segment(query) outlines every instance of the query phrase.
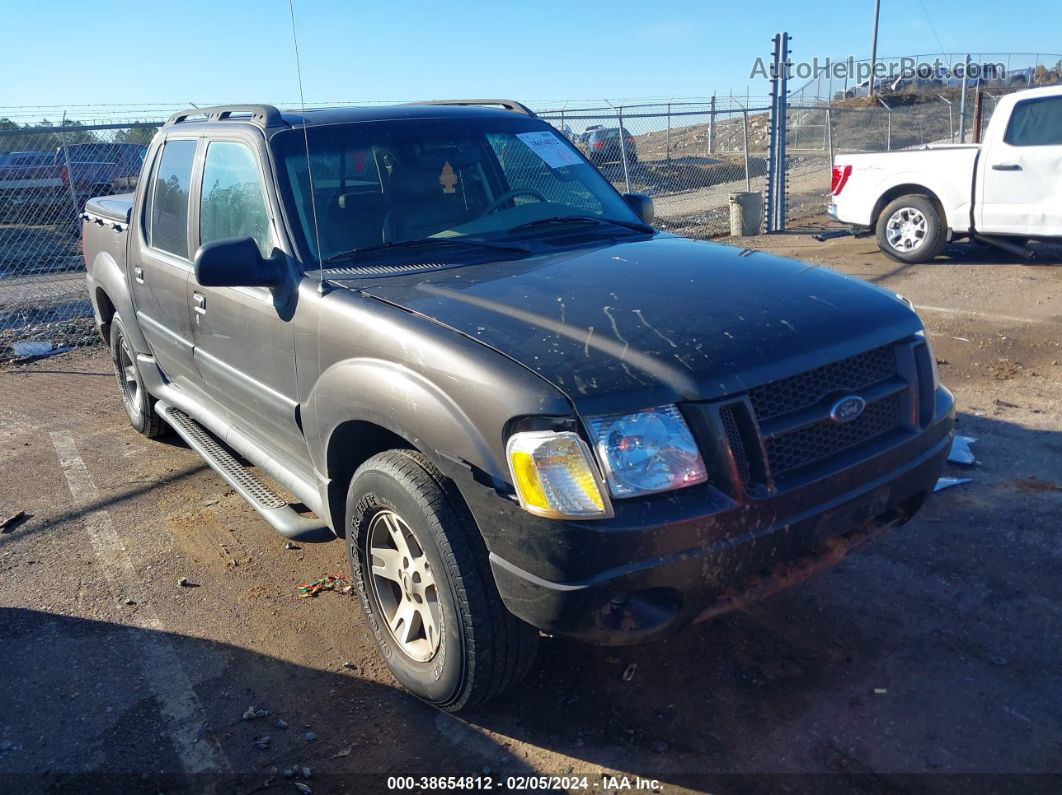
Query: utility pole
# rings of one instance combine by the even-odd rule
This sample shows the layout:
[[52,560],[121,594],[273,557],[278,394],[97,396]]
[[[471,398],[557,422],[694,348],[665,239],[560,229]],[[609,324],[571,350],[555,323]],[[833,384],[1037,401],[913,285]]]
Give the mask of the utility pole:
[[970,55],[966,54],[964,60],[960,98],[959,127],[959,143],[962,144],[966,143],[966,134],[965,129],[967,114],[967,98],[968,76],[970,64]]
[[877,58],[878,31],[880,10],[880,0],[874,0],[874,12],[871,53],[871,65],[869,82],[868,87],[868,96],[873,96],[875,91],[875,77]]

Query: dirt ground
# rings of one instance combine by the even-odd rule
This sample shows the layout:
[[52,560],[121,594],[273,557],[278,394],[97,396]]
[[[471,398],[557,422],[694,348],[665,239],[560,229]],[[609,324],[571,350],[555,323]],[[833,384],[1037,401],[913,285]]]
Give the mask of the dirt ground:
[[[586,776],[592,792],[616,789],[602,774],[638,776],[665,791],[1058,792],[1062,761],[1062,259],[1025,267],[989,249],[958,247],[932,265],[902,267],[879,254],[872,240],[842,238],[820,243],[805,235],[791,234],[736,242],[837,269],[902,293],[921,309],[946,383],[957,394],[961,432],[976,438],[977,467],[947,471],[973,481],[933,495],[918,518],[808,583],[658,644],[612,650],[547,638],[525,686],[460,718],[440,714],[401,691],[380,661],[352,596],[336,592],[299,600],[297,584],[346,571],[341,543],[288,547],[181,442],[144,440],[127,426],[104,349],[96,346],[0,371],[0,520],[25,511],[0,533],[0,790],[7,792],[367,792],[388,790],[386,775],[492,776],[495,789],[526,773]],[[269,714],[244,718],[250,707]]]

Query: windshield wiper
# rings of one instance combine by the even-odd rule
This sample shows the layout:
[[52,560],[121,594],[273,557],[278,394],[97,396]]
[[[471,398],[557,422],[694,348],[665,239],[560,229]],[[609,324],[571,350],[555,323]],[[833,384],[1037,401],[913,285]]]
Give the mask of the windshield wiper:
[[524,223],[511,228],[507,231],[514,232],[541,226],[560,224],[593,224],[597,225],[604,224],[618,226],[642,233],[649,234],[657,232],[654,228],[646,224],[588,215],[569,215],[549,217]]
[[483,249],[492,249],[510,253],[529,254],[531,250],[523,246],[492,243],[476,239],[442,238],[430,238],[395,241],[371,245],[334,254],[325,259],[324,263],[331,263],[340,261],[357,259],[363,256],[410,248],[422,248],[442,246],[450,246],[471,247]]

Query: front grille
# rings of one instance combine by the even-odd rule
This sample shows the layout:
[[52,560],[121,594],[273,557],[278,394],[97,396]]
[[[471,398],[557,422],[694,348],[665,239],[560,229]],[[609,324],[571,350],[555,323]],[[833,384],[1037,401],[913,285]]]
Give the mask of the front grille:
[[751,480],[751,472],[749,460],[735,415],[733,406],[727,405],[720,408],[720,417],[724,431],[728,439],[741,482],[748,487]]
[[771,473],[776,477],[811,464],[873,439],[897,428],[901,423],[901,396],[897,394],[869,404],[858,418],[848,423],[839,424],[828,418],[824,420],[767,440],[765,445]]
[[815,405],[829,394],[841,392],[855,392],[896,375],[897,369],[894,347],[890,345],[875,349],[839,362],[821,367],[784,379],[763,385],[750,390],[749,397],[760,422]]

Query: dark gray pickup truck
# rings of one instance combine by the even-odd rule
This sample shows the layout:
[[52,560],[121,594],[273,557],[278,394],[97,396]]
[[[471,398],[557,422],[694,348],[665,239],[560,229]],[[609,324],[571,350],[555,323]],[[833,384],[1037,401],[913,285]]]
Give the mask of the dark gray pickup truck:
[[388,107],[281,112],[270,106],[217,107],[176,114],[150,145],[136,193],[90,200],[82,217],[89,287],[100,331],[109,342],[124,406],[135,429],[150,437],[170,426],[282,535],[301,540],[344,539],[357,592],[371,630],[396,678],[424,700],[450,711],[479,702],[516,682],[531,665],[540,630],[607,645],[657,639],[808,577],[869,538],[912,517],[932,489],[950,447],[955,413],[918,316],[900,296],[825,269],[658,232],[648,196],[619,194],[567,140],[517,102],[455,101]]

